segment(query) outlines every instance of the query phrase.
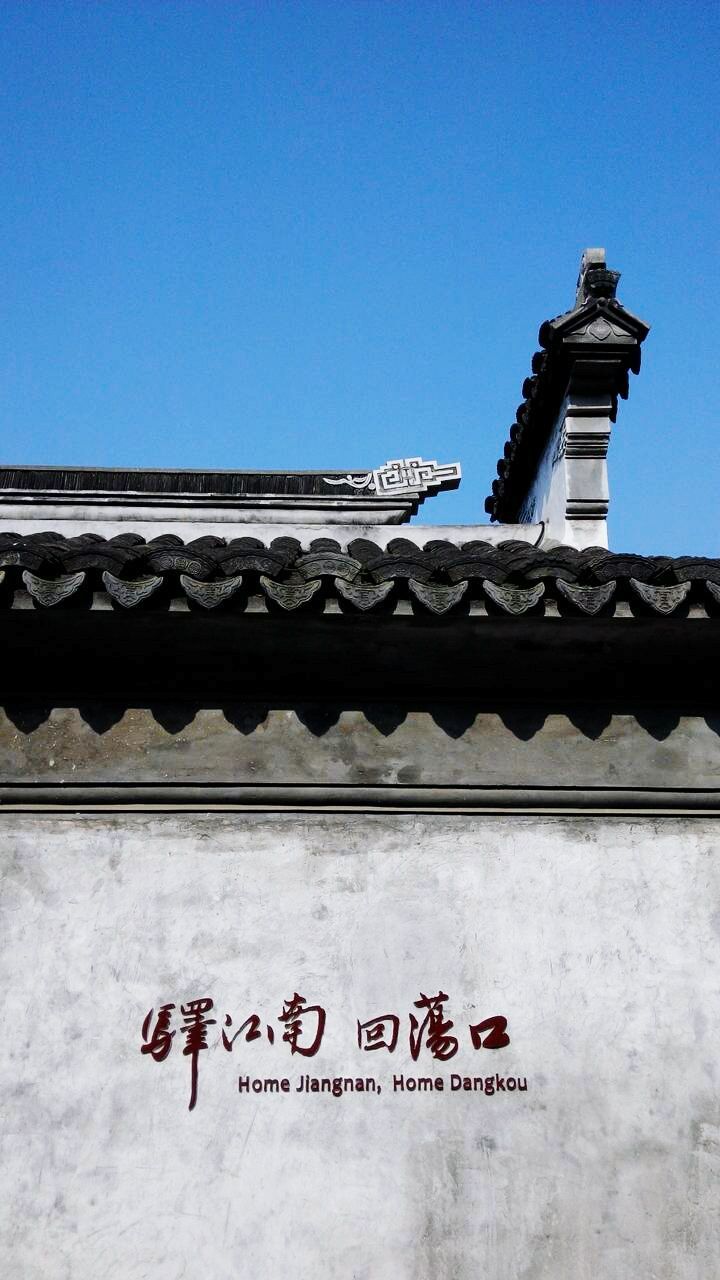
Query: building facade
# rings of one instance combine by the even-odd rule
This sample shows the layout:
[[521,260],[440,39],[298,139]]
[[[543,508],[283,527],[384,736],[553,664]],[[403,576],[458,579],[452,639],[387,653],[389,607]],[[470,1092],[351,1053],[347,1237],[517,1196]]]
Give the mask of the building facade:
[[35,1280],[320,1277],[333,1280],[631,1280],[707,1280],[720,1272],[717,1047],[720,761],[715,652],[720,612],[720,561],[611,553],[607,548],[607,447],[648,327],[621,304],[601,250],[584,254],[573,309],[545,325],[486,507],[494,523],[469,527],[407,524],[423,500],[461,480],[458,464],[401,458],[369,471],[267,474],[0,468],[0,561],[4,646],[0,773],[4,901],[3,1264],[5,1274]]

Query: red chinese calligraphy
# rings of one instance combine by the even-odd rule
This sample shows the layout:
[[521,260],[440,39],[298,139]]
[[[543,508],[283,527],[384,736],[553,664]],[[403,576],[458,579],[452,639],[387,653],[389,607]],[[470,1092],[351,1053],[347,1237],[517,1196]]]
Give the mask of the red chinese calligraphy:
[[414,1008],[427,1010],[422,1022],[411,1012],[410,1017],[410,1052],[413,1060],[417,1060],[421,1049],[424,1036],[426,1046],[434,1058],[444,1061],[453,1057],[457,1052],[459,1047],[457,1038],[448,1034],[454,1024],[452,1020],[445,1018],[443,1005],[450,997],[441,991],[431,998],[421,992],[421,998],[414,1002]]
[[155,1061],[160,1062],[164,1061],[170,1052],[173,1038],[177,1032],[169,1030],[174,1003],[161,1005],[151,1036],[149,1032],[150,1025],[154,1010],[149,1011],[144,1021],[142,1029],[142,1037],[144,1042],[141,1046],[141,1053],[151,1055]]
[[469,1027],[473,1048],[500,1049],[510,1044],[510,1036],[506,1033],[507,1027],[507,1019],[503,1016],[498,1015],[486,1019],[479,1023]]
[[[409,1015],[409,1049],[413,1061],[417,1061],[423,1049],[441,1062],[453,1058],[459,1050],[459,1039],[453,1032],[454,1022],[446,1013],[447,993],[439,990],[435,995],[421,993]],[[289,1045],[291,1053],[313,1058],[321,1048],[326,1024],[326,1011],[321,1005],[309,1005],[304,996],[295,991],[292,997],[285,1000],[277,1021],[283,1025],[282,1041]],[[179,1005],[182,1022],[180,1028],[183,1055],[191,1058],[191,1083],[188,1110],[194,1110],[198,1097],[198,1067],[200,1053],[208,1048],[208,1029],[217,1023],[210,1015],[214,1008],[213,998],[203,997]],[[160,1063],[169,1056],[177,1030],[173,1027],[173,1015],[176,1005],[169,1002],[147,1012],[142,1025],[141,1053]],[[387,1012],[356,1024],[358,1050],[369,1052],[382,1050],[394,1054],[399,1042],[401,1019],[396,1013]],[[225,1013],[220,1041],[227,1052],[232,1052],[238,1038],[248,1044],[264,1038],[273,1045],[278,1031],[254,1011],[236,1026],[230,1013]],[[473,1049],[501,1050],[510,1044],[507,1017],[494,1015],[467,1026]]]
[[[225,1029],[222,1030],[222,1042],[224,1047],[228,1052],[232,1052],[233,1045],[236,1039],[244,1033],[246,1042],[251,1042],[262,1037],[261,1024],[259,1015],[253,1014],[248,1017],[231,1037],[227,1034]],[[269,1043],[274,1043],[275,1034],[273,1028],[267,1024],[266,1030]],[[226,1013],[224,1026],[228,1028],[232,1026],[232,1018]]]
[[191,1090],[188,1110],[193,1110],[197,1102],[198,1060],[199,1052],[207,1049],[207,1026],[215,1024],[216,1020],[205,1018],[204,1015],[213,1009],[213,1001],[210,997],[190,1001],[180,1007],[185,1023],[182,1030],[187,1040],[182,1054],[191,1057]]
[[392,1014],[385,1014],[371,1019],[364,1023],[357,1021],[357,1035],[358,1047],[366,1051],[385,1049],[391,1053],[395,1050],[398,1039],[400,1023],[399,1016]]
[[[292,1054],[298,1053],[309,1058],[316,1054],[320,1046],[325,1028],[326,1016],[325,1010],[319,1006],[307,1005],[304,997],[296,992],[291,999],[284,1002],[283,1012],[278,1016],[278,1021],[284,1023],[286,1028],[283,1034],[283,1041],[288,1042]],[[310,1044],[301,1043],[305,1030],[303,1020],[308,1013],[315,1018],[315,1034]]]

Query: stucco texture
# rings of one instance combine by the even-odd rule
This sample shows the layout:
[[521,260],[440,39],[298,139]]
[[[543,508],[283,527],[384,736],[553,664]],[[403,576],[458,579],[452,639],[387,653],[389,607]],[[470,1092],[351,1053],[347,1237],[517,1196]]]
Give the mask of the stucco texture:
[[[5,814],[2,819],[2,984],[3,1011],[0,1272],[14,1280],[239,1280],[480,1280],[706,1280],[720,1273],[720,1114],[717,1035],[720,914],[720,828],[714,820],[283,814],[113,814],[99,815]],[[205,996],[215,1001],[206,1049],[198,1054],[198,1102],[189,1112],[190,1063],[179,1028],[164,1062],[141,1052],[143,1019],[164,1003],[180,1004]],[[439,1061],[424,1044],[415,1063],[409,1053],[408,1017],[420,995],[443,992],[460,1048],[451,1060]],[[292,1055],[277,1015],[295,991],[327,1011],[326,1034],[315,1058]],[[392,1010],[402,1018],[397,1049],[366,1052],[357,1046],[357,1022]],[[376,1078],[382,1093],[308,1094],[295,1089],[302,1074]],[[496,1013],[508,1017],[509,1047],[473,1049],[467,1026]],[[450,1091],[451,1075],[528,1079],[526,1092]],[[236,1028],[252,1011],[261,1015],[261,1038],[226,1051],[219,1039],[226,1012]],[[238,1075],[290,1079],[287,1095],[239,1093]],[[445,1078],[444,1092],[393,1092],[393,1075]]]

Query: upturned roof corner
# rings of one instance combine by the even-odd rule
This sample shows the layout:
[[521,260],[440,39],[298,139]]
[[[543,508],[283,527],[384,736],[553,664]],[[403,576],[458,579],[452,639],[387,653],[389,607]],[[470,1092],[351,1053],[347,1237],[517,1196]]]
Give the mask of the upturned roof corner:
[[603,348],[611,348],[618,344],[633,347],[633,363],[629,366],[636,374],[640,367],[640,346],[649,332],[649,326],[616,299],[616,290],[622,273],[606,269],[604,249],[585,250],[582,257],[574,307],[556,318],[544,322],[539,328],[539,342],[545,351],[550,351],[559,340],[566,346],[574,340],[583,345],[603,344]]
[[[642,346],[650,327],[615,298],[621,273],[607,268],[604,249],[587,249],[581,258],[574,308],[540,325],[539,334],[540,349],[532,358],[532,372],[522,385],[523,398],[510,431],[485,508],[493,520],[509,523],[540,516],[537,499],[531,514],[532,496],[550,439],[557,430],[564,406],[574,400],[577,413],[616,420],[618,398],[628,397],[629,372],[639,373]],[[598,518],[602,497],[593,499],[593,518]]]

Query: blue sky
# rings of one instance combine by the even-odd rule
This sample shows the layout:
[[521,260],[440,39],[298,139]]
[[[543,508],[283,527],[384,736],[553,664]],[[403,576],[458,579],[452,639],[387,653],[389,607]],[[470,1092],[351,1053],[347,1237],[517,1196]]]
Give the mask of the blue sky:
[[720,554],[720,456],[717,443],[718,151],[718,6],[714,3],[492,3],[307,0],[294,3],[17,3],[0,5],[0,87],[3,182],[0,191],[2,458],[5,462],[246,468],[367,468],[408,453],[463,462],[462,489],[425,504],[424,521],[484,522],[483,504],[535,349],[539,323],[571,305],[580,251],[587,245],[606,245],[610,265],[623,273],[618,297],[652,325],[641,372],[621,410],[611,445],[611,546],[645,552]]

